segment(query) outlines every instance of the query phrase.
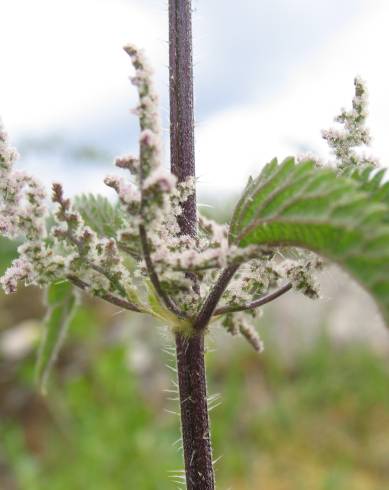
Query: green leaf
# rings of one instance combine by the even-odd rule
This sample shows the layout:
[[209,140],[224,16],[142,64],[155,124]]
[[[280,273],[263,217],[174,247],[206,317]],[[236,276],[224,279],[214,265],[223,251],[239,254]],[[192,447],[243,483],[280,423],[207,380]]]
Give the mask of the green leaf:
[[[384,177],[387,169],[377,169],[372,166],[368,166],[362,169],[346,169],[344,174],[359,183],[359,189],[369,194],[369,199],[376,202],[380,202],[389,206],[389,181],[382,183]],[[389,212],[384,218],[385,221],[389,223]]]
[[125,218],[119,206],[120,205],[112,205],[108,199],[100,195],[84,194],[75,197],[75,207],[81,215],[85,223],[101,237],[115,238],[117,231],[125,225]]
[[44,323],[44,327],[45,331],[40,345],[36,369],[36,376],[38,385],[41,391],[45,393],[48,379],[51,370],[65,337],[76,306],[77,300],[73,287],[69,282],[65,281],[59,283],[53,284],[48,287],[46,296],[47,300],[48,311]]
[[17,258],[18,254],[17,252],[17,248],[19,244],[6,238],[0,237],[0,277],[10,265],[13,260]]
[[339,175],[331,168],[317,168],[314,162],[308,161],[296,164],[293,158],[288,158],[280,164],[274,161],[267,165],[257,179],[251,182],[238,204],[230,229],[230,242],[244,248],[249,245],[280,246],[293,246],[308,249],[328,258],[343,267],[373,296],[381,310],[385,320],[389,326],[389,211],[388,184],[381,184],[385,172],[374,174],[369,171],[355,175]]

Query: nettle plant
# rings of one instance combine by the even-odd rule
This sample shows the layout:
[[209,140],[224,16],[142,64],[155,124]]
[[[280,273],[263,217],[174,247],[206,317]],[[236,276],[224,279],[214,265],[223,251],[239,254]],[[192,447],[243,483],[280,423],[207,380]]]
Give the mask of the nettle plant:
[[83,195],[72,200],[66,198],[61,183],[53,183],[50,207],[46,203],[46,192],[35,178],[14,168],[18,153],[8,145],[4,129],[0,133],[0,231],[3,236],[20,241],[19,254],[0,281],[6,293],[15,292],[18,282],[46,288],[48,309],[37,367],[39,384],[44,386],[77,302],[77,291],[81,290],[129,311],[151,315],[169,326],[175,338],[185,473],[177,476],[188,489],[213,489],[215,485],[209,428],[204,357],[204,336],[218,324],[234,335],[241,334],[259,352],[263,347],[254,324],[261,307],[293,289],[313,299],[320,297],[315,272],[324,266],[322,258],[339,264],[365,288],[377,302],[385,321],[389,323],[389,183],[384,182],[385,170],[379,169],[376,161],[363,155],[359,149],[371,141],[366,126],[366,88],[360,79],[355,79],[355,92],[351,110],[343,109],[337,119],[340,128],[322,132],[335,156],[335,164],[324,166],[313,158],[274,160],[267,164],[255,179],[250,178],[228,225],[221,225],[201,215],[196,208],[193,125],[193,98],[190,0],[169,0],[169,13],[171,151],[172,173],[163,167],[157,96],[153,88],[151,71],[142,52],[132,45],[124,47],[136,72],[131,80],[138,92],[139,103],[135,110],[140,125],[139,156],[122,156],[114,162],[119,168],[128,170],[128,179],[108,175],[104,182],[118,194],[117,206],[100,196]]

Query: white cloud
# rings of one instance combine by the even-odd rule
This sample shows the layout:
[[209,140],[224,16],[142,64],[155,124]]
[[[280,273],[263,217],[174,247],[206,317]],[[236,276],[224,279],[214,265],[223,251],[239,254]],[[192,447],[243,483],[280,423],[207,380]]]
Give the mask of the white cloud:
[[129,60],[121,49],[126,42],[133,42],[147,49],[148,55],[157,67],[165,57],[162,39],[166,39],[164,12],[160,9],[147,8],[140,2],[131,2],[96,0],[1,0],[0,58],[2,66],[0,82],[0,112],[9,130],[51,129],[62,126],[98,109],[103,111],[110,108],[115,100],[125,100],[125,96],[136,97],[127,81],[130,70]]
[[[92,122],[106,119],[111,122],[128,116],[128,108],[135,104],[135,92],[128,82],[130,63],[120,47],[129,40],[145,48],[157,73],[159,89],[166,93],[167,70],[163,66],[167,61],[167,13],[165,0],[130,1],[112,0],[2,0],[2,27],[0,31],[0,56],[2,67],[0,82],[0,112],[11,135],[23,132],[55,132],[79,123],[86,129]],[[320,128],[328,127],[341,105],[350,103],[353,88],[352,81],[355,74],[360,74],[367,80],[371,95],[371,114],[370,123],[375,140],[376,154],[389,161],[387,138],[389,106],[389,74],[386,65],[386,47],[389,43],[389,7],[385,1],[368,0],[362,16],[350,16],[351,22],[321,50],[311,50],[310,59],[299,57],[291,71],[290,62],[283,72],[287,74],[287,82],[275,85],[280,90],[264,103],[260,92],[249,103],[220,112],[204,120],[197,128],[197,161],[201,187],[205,191],[240,188],[250,172],[256,173],[264,163],[276,155],[281,158],[295,152],[298,145],[310,146],[322,153],[326,150],[320,138]],[[66,174],[68,169],[57,166],[55,170],[43,162],[39,167],[39,173],[49,182],[58,173]],[[86,190],[102,190],[95,179],[77,179]],[[296,3],[304,12],[307,0],[300,0]],[[323,23],[330,21],[330,7],[325,12]],[[78,174],[91,172],[89,167],[78,169]],[[336,2],[332,1],[335,21],[337,17]],[[282,35],[297,35],[297,26],[293,30]],[[267,75],[261,72],[258,87]],[[271,45],[263,51],[271,57]],[[291,47],[290,57],[294,59],[296,54]],[[261,63],[257,58],[246,63]],[[244,28],[239,24],[236,35]],[[202,50],[206,49],[207,43],[202,42]],[[95,175],[105,171],[100,168]],[[213,69],[211,62],[206,68]]]
[[389,149],[387,135],[389,112],[389,69],[386,62],[386,48],[389,44],[389,6],[383,2],[372,2],[370,11],[352,21],[346,29],[333,38],[330,44],[293,70],[283,91],[264,104],[254,100],[248,105],[219,113],[197,128],[197,156],[198,170],[203,188],[210,191],[222,188],[233,189],[243,185],[249,173],[258,171],[262,165],[275,156],[280,158],[296,153],[296,148],[301,145],[308,146],[318,151],[323,156],[327,156],[325,144],[321,141],[320,130],[332,124],[332,119],[343,105],[350,104],[353,93],[353,78],[357,73],[367,80],[370,94],[370,125],[374,139],[374,150],[384,163],[389,161]]

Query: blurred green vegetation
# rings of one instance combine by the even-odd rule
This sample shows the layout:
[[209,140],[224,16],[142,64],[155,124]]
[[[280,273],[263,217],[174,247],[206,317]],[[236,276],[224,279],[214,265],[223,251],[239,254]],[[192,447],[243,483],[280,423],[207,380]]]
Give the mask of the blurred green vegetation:
[[[174,375],[165,365],[174,363],[166,350],[166,344],[173,346],[168,332],[137,315],[129,316],[102,302],[87,300],[79,309],[72,323],[68,340],[60,355],[45,399],[37,393],[34,382],[35,350],[33,346],[20,357],[12,357],[0,351],[0,488],[6,490],[125,490],[161,490],[177,488],[174,471],[182,468],[181,454],[177,443],[179,432],[178,416],[167,412],[177,410],[177,402],[171,400]],[[211,414],[215,457],[218,486],[221,490],[384,490],[389,488],[389,392],[388,388],[389,362],[364,346],[351,343],[338,348],[323,334],[311,347],[288,359],[266,337],[266,330],[277,329],[271,318],[265,314],[259,327],[264,331],[266,351],[258,356],[245,343],[218,332],[210,337],[207,359],[210,394],[220,393],[222,403]],[[14,331],[32,320],[38,329],[43,315],[40,291],[22,288],[16,295],[0,296],[0,348],[5,334]],[[2,270],[15,254],[14,246],[2,240],[0,264]]]
[[[223,456],[216,465],[219,488],[283,490],[370,490],[383,490],[389,487],[387,456],[389,452],[389,399],[387,362],[365,349],[353,346],[336,350],[323,336],[312,350],[300,356],[292,365],[285,365],[271,346],[259,357],[243,345],[223,346],[207,354],[210,393],[222,392],[222,404],[211,413],[215,456]],[[174,442],[178,437],[178,418],[165,411],[176,409],[163,390],[172,375],[168,369],[159,387],[149,379],[161,376],[157,364],[169,361],[166,354],[161,354],[156,366],[146,374],[134,368],[130,361],[131,353],[139,344],[129,338],[106,341],[94,330],[96,319],[84,308],[79,314],[67,347],[60,358],[48,398],[43,400],[33,392],[33,356],[18,364],[15,371],[14,383],[30,395],[30,404],[24,417],[13,413],[1,419],[2,452],[19,489],[26,490],[60,490],[92,488],[96,490],[153,489],[162,490],[177,487],[169,477],[170,471],[182,468],[181,455]],[[155,336],[151,326],[144,325]],[[143,338],[146,347],[149,335]]]

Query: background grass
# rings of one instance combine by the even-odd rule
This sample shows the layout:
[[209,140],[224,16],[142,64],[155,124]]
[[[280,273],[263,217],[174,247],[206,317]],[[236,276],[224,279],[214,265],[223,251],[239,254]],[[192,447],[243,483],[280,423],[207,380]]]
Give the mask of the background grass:
[[[258,356],[243,345],[223,345],[207,354],[210,393],[222,392],[222,404],[211,413],[215,458],[222,456],[216,465],[219,488],[285,490],[385,489],[389,487],[389,472],[387,461],[389,450],[389,399],[387,362],[361,346],[336,349],[324,336],[309,351],[301,354],[292,364],[283,362],[275,349],[268,345],[264,354]],[[92,488],[96,490],[161,489],[175,488],[172,470],[182,469],[178,440],[178,418],[165,410],[175,410],[175,404],[164,391],[174,376],[163,364],[170,361],[165,353],[166,335],[156,334],[150,324],[142,341],[121,336],[111,338],[103,328],[97,329],[93,312],[84,307],[78,314],[68,346],[62,355],[47,399],[42,400],[34,394],[29,421],[10,415],[1,422],[2,451],[18,488],[25,490],[60,490]],[[22,391],[33,393],[33,355],[16,367],[14,382]],[[152,356],[151,365],[146,370],[136,366],[131,357],[137,350],[147,348],[149,335],[159,339],[145,355]]]

